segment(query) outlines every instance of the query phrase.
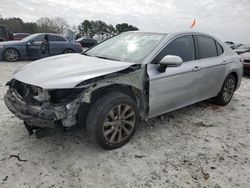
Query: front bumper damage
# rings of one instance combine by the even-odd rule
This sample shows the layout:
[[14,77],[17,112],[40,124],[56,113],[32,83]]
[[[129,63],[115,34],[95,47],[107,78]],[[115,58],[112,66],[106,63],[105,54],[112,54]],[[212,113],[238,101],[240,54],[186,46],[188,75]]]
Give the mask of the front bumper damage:
[[4,100],[7,107],[11,112],[19,118],[23,120],[25,123],[31,127],[39,128],[43,128],[47,127],[52,128],[60,124],[65,127],[71,127],[77,123],[76,113],[77,114],[80,104],[81,98],[79,97],[69,103],[57,105],[53,105],[48,101],[43,101],[40,105],[34,104],[27,104],[17,93],[15,89],[10,87],[4,96]]
[[[52,128],[57,125],[61,125],[64,127],[70,127],[76,125],[78,122],[83,124],[82,119],[84,122],[90,106],[93,101],[92,97],[99,91],[100,96],[105,87],[109,92],[117,87],[117,85],[122,86],[129,86],[135,97],[137,102],[140,107],[141,111],[140,110],[141,117],[145,117],[145,113],[147,104],[143,98],[144,78],[144,69],[139,69],[139,67],[132,67],[131,69],[122,71],[82,82],[73,88],[67,89],[55,89],[51,90],[43,89],[40,87],[27,84],[14,79],[10,81],[6,84],[9,88],[4,97],[4,100],[7,107],[13,114],[24,121],[25,125],[36,128],[39,127],[43,128],[48,127]],[[115,87],[108,87],[113,86]]]

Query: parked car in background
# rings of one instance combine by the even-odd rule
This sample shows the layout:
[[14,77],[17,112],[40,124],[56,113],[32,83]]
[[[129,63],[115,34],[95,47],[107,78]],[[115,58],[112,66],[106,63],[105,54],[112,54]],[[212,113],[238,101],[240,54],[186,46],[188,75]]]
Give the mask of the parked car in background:
[[240,49],[236,49],[234,50],[238,55],[248,52],[250,52],[250,49],[238,48]]
[[77,39],[76,42],[80,43],[83,48],[89,48],[97,44],[98,43],[97,40],[88,38],[80,37],[82,38]]
[[250,44],[242,44],[236,49],[235,48],[235,52],[239,55],[247,52],[250,52]]
[[212,98],[219,105],[227,105],[240,85],[242,76],[242,63],[239,56],[232,50],[224,45],[221,41],[209,35],[195,32],[163,33],[150,33],[149,32],[126,32],[100,43],[82,54],[68,54],[42,59],[29,64],[15,72],[12,79],[7,83],[9,87],[4,99],[6,105],[12,113],[23,120],[26,127],[31,135],[33,130],[42,127],[54,127],[58,125],[69,127],[79,124],[84,124],[90,139],[96,142],[106,149],[114,149],[122,146],[130,140],[134,134],[140,119],[148,119],[179,108],[201,101]]
[[5,26],[1,25],[0,26],[0,42],[5,41],[13,40],[13,33],[8,30]]
[[15,33],[13,34],[14,38],[13,40],[21,40],[26,37],[30,35],[30,33]]
[[56,34],[40,33],[36,34],[33,34],[19,41],[11,41],[1,42],[0,45],[0,58],[4,59],[11,62],[16,61],[20,59],[38,59],[44,57],[66,53],[80,53],[82,52],[82,48],[80,44],[79,43],[67,41],[64,37]]
[[230,48],[234,50],[235,48],[236,50],[236,44],[235,46],[234,42],[230,41],[226,41],[225,44],[229,46]]
[[250,49],[249,51],[241,54],[240,55],[243,61],[244,65],[244,69],[243,69],[245,74],[250,74]]

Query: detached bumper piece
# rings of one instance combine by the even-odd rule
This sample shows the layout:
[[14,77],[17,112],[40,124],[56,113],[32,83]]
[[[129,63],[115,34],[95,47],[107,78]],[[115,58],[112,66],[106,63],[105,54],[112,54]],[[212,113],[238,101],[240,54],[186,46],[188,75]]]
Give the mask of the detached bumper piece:
[[[31,106],[26,104],[15,96],[15,94],[9,90],[8,90],[4,97],[4,100],[7,107],[11,112],[19,118],[23,120],[27,126],[34,127],[48,127],[52,128],[55,127],[57,118],[56,117],[55,113],[56,112],[51,109],[43,108],[39,106]],[[28,129],[29,133],[31,132]]]

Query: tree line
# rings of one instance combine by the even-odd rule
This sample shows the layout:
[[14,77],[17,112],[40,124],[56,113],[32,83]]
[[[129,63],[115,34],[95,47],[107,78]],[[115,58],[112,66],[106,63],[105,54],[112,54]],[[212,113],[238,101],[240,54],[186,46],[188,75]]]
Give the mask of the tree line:
[[129,23],[124,23],[118,24],[114,26],[112,24],[108,24],[103,21],[99,20],[85,20],[80,23],[78,27],[74,26],[70,26],[65,19],[58,17],[48,18],[50,17],[43,17],[39,18],[36,22],[25,22],[20,18],[16,17],[12,18],[2,18],[0,15],[0,25],[4,25],[8,27],[9,30],[15,33],[51,33],[64,34],[65,31],[69,29],[73,30],[76,32],[77,38],[83,36],[92,38],[94,35],[99,34],[113,35],[118,34],[122,32],[129,31],[137,30],[139,29],[135,26],[127,24]]

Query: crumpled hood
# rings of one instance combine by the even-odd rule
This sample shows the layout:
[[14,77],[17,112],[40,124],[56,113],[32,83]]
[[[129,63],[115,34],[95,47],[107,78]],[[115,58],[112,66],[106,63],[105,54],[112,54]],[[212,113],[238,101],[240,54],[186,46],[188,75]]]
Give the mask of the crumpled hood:
[[72,88],[81,82],[89,79],[115,72],[125,69],[134,64],[132,63],[122,62],[102,59],[83,55],[79,54],[64,54],[66,55],[61,55],[45,58],[31,63],[18,70],[13,74],[13,78],[25,83],[32,85],[38,86],[45,89],[55,89]]

